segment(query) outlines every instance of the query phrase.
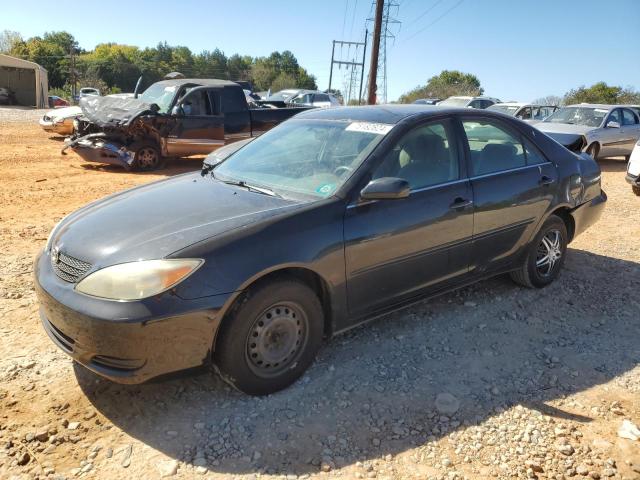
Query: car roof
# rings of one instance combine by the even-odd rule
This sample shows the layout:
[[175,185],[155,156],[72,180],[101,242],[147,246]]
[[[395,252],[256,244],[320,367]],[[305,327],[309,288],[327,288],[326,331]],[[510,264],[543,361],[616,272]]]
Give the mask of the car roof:
[[601,104],[581,103],[579,104],[574,104],[565,106],[568,107],[575,107],[594,108],[607,109],[607,110],[622,106],[622,105]]
[[[338,107],[329,109],[314,109],[299,113],[293,118],[347,121],[358,121],[378,123],[395,124],[409,117],[420,115],[426,117],[444,113],[460,113],[468,115],[475,112],[471,112],[466,108],[460,108],[435,105],[407,104],[387,104],[381,105]],[[493,111],[490,115],[496,115]],[[485,112],[484,109],[479,112]]]
[[499,106],[515,106],[520,107],[524,106],[535,105],[530,103],[522,102],[501,102],[493,105],[488,108]]
[[167,86],[179,86],[187,84],[196,84],[202,86],[240,86],[236,83],[228,80],[210,79],[186,78],[182,79],[178,79],[162,80],[155,83]]

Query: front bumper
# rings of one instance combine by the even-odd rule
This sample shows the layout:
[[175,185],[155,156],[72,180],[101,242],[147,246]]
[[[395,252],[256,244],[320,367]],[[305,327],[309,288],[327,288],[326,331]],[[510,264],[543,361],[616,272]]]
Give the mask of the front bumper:
[[56,133],[60,135],[70,135],[74,132],[73,119],[65,119],[61,122],[55,122],[52,120],[46,120],[42,118],[39,121],[40,126],[47,132]]
[[78,139],[65,147],[71,149],[85,161],[110,164],[121,166],[127,169],[131,168],[135,157],[135,153],[129,150],[124,146],[116,142],[108,140],[102,137]]
[[132,384],[141,383],[158,376],[203,365],[209,361],[216,331],[220,322],[220,310],[230,295],[218,295],[192,300],[184,300],[170,292],[145,300],[130,302],[111,301],[88,296],[75,291],[74,284],[66,282],[57,277],[51,266],[49,254],[42,252],[35,261],[35,287],[40,306],[40,316],[43,327],[53,342],[76,361],[92,371],[115,382]]
[[574,236],[575,237],[597,222],[600,218],[604,209],[607,199],[607,195],[602,189],[600,195],[589,201],[577,207],[571,211],[571,215],[573,218],[575,227]]
[[640,186],[640,174],[639,176],[635,176],[627,172],[625,179],[629,184],[637,186]]

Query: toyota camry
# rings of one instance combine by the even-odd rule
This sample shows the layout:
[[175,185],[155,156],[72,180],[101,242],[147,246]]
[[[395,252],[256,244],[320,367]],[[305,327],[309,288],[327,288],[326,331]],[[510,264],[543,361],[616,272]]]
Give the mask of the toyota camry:
[[558,278],[570,241],[598,220],[607,199],[601,188],[599,168],[591,156],[574,154],[529,124],[493,111],[409,105],[318,109],[302,113],[256,139],[226,147],[226,153],[210,155],[201,172],[185,174],[118,193],[88,205],[64,218],[53,230],[34,267],[42,324],[53,342],[83,366],[118,383],[138,383],[167,373],[212,364],[226,381],[247,394],[264,395],[289,386],[310,366],[323,340],[390,311],[494,275],[508,273],[519,285],[542,289]]

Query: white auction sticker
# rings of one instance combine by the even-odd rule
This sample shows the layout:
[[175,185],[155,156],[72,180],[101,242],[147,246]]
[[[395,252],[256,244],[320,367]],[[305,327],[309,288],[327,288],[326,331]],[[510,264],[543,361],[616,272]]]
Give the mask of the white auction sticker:
[[353,122],[345,129],[348,131],[353,131],[383,135],[387,134],[393,127],[393,125],[385,124],[381,123],[361,122]]

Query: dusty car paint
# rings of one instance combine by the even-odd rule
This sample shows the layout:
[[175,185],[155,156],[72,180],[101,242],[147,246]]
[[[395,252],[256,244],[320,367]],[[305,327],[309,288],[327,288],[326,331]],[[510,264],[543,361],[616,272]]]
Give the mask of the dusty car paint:
[[74,130],[74,122],[82,113],[81,107],[72,106],[70,107],[57,108],[46,112],[39,121],[39,123],[43,130],[61,135],[71,135]]
[[[374,107],[327,109],[302,113],[302,119],[365,121],[394,125],[361,166],[334,195],[323,199],[294,200],[263,195],[219,182],[206,172],[187,174],[115,194],[72,213],[56,227],[47,246],[36,258],[35,277],[43,326],[56,345],[90,369],[117,382],[138,383],[168,372],[194,367],[209,362],[219,326],[236,299],[253,284],[274,272],[289,271],[318,281],[326,317],[325,332],[328,337],[381,314],[474,281],[511,270],[521,263],[527,245],[545,220],[554,213],[566,220],[571,239],[598,220],[607,198],[600,188],[600,168],[589,156],[577,156],[528,124],[486,111],[417,106],[384,106]],[[537,145],[549,161],[488,175],[471,176],[469,148],[459,149],[460,180],[415,191],[404,200],[362,201],[360,193],[370,180],[372,170],[405,133],[420,123],[449,118],[457,126],[461,147],[467,142],[458,120],[495,119]],[[82,266],[78,278],[107,266],[132,261],[162,258],[203,258],[203,267],[170,290],[140,301],[120,302],[82,295],[74,290],[74,283],[62,280],[54,269]],[[456,204],[456,197],[473,200]]]

